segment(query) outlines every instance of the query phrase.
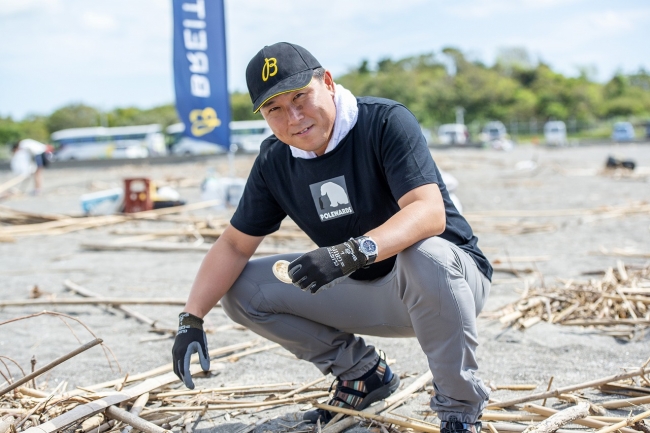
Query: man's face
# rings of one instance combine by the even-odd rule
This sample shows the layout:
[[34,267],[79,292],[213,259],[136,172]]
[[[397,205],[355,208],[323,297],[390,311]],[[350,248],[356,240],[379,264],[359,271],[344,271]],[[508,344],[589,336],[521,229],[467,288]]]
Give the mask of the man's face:
[[313,151],[319,156],[323,155],[331,136],[336,115],[336,108],[334,102],[334,83],[330,72],[326,71],[322,81],[314,78],[306,88],[279,95],[266,102],[260,110],[263,116],[278,139],[287,144],[306,151]]

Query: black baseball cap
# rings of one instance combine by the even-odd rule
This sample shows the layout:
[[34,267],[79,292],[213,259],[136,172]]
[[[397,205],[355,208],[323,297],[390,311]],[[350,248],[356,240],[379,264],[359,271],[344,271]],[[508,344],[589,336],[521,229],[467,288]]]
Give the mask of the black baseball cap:
[[248,64],[246,72],[247,85],[255,113],[259,111],[260,107],[268,100],[280,94],[289,92],[303,88],[309,85],[313,76],[313,70],[322,66],[314,56],[305,49],[297,45],[285,42],[280,42],[269,46],[266,46],[257,53]]

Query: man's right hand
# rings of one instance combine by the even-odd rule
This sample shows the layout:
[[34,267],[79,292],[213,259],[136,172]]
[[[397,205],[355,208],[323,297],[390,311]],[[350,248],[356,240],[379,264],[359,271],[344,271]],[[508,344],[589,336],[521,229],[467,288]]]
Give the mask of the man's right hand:
[[203,320],[200,318],[189,313],[184,312],[179,315],[179,326],[177,335],[172,349],[173,361],[173,371],[184,383],[190,389],[194,389],[194,385],[190,371],[190,361],[193,354],[198,352],[201,367],[204,371],[208,371],[210,367],[210,360],[208,352],[207,341],[206,335],[203,329]]

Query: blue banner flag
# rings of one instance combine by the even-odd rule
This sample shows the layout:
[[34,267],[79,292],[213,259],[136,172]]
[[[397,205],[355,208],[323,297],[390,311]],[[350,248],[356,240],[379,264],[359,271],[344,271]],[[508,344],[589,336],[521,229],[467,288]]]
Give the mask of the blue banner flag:
[[230,104],[227,83],[226,47],[225,34],[224,0],[172,0],[174,21],[174,74],[177,112],[185,126],[184,136],[217,144],[226,148],[230,147]]

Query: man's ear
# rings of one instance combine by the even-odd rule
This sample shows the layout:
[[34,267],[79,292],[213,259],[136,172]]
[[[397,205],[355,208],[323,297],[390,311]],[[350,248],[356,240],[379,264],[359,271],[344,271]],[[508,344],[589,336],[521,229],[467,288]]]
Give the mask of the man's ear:
[[335,85],[331,72],[327,69],[324,74],[323,81],[329,91],[334,92],[335,90]]

